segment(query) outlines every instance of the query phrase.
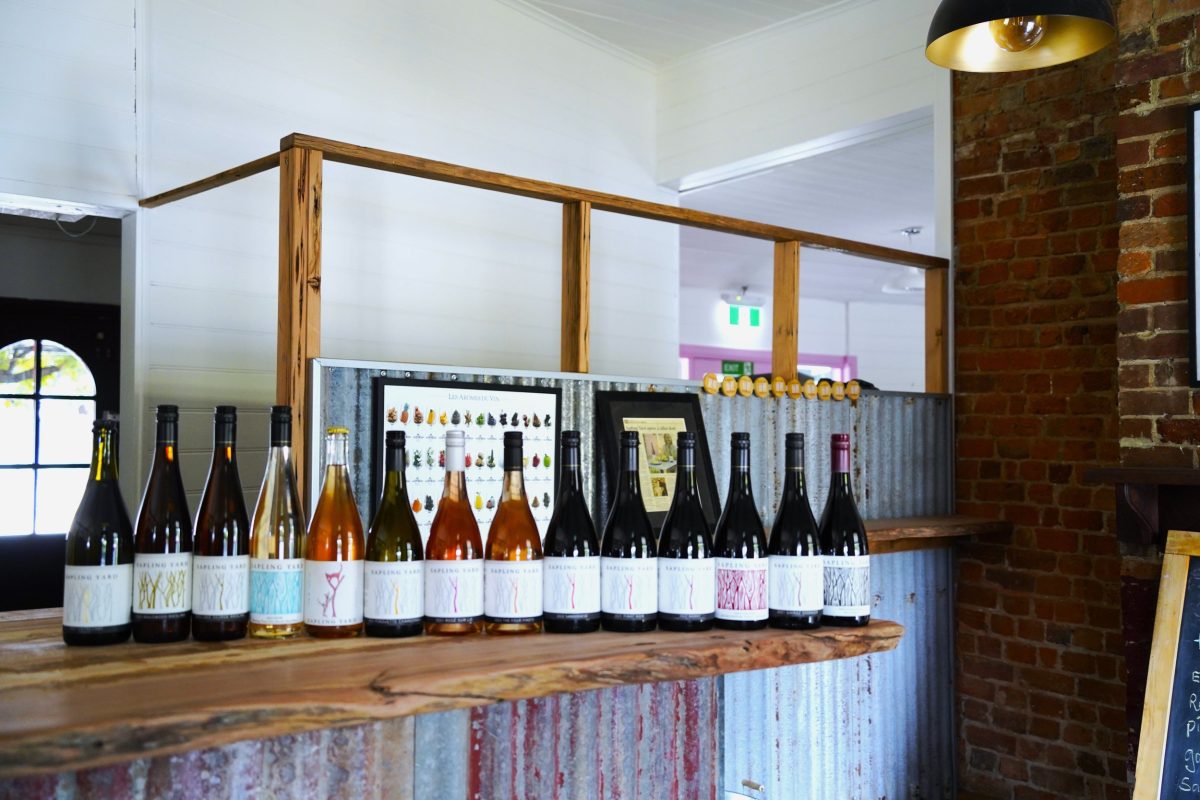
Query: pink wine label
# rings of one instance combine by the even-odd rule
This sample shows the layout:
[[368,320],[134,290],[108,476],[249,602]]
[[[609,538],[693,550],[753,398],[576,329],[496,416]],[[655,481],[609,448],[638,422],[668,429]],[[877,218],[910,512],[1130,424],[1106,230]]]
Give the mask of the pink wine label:
[[364,618],[371,620],[396,621],[420,619],[424,614],[424,561],[379,562],[366,561],[365,568]]
[[691,616],[714,614],[716,606],[716,567],[714,558],[692,559],[682,559],[658,557],[658,609],[660,613]]
[[869,615],[871,606],[870,569],[869,554],[860,556],[824,556],[824,614],[829,616],[852,617]]
[[818,555],[806,556],[773,556],[768,557],[769,608],[776,611],[797,612],[812,614],[820,613],[824,605],[824,578],[822,557]]
[[360,624],[363,620],[363,586],[364,564],[363,560],[347,561],[328,561],[306,560],[304,575],[304,624],[325,627],[336,627]]
[[92,628],[102,628],[129,624],[131,617],[133,574],[132,563],[106,566],[65,566],[63,625],[67,627]]
[[542,616],[543,588],[542,559],[523,561],[486,560],[484,581],[485,601],[485,616],[491,620],[509,622],[534,622]]
[[632,616],[640,616],[657,613],[657,558],[622,558],[600,557],[602,587],[601,610],[605,613]]
[[478,621],[484,614],[484,563],[482,559],[464,560],[425,560],[425,617],[431,621],[456,623]]
[[597,614],[601,611],[600,568],[600,558],[596,556],[581,557],[547,557],[543,559],[543,609],[546,613],[570,615]]
[[250,555],[234,556],[195,556],[193,558],[192,577],[192,610],[194,615],[212,617],[239,616],[249,612],[249,583]]
[[161,554],[135,553],[133,572],[133,613],[148,615],[163,615],[190,612],[192,596],[191,586],[192,566],[192,553]]
[[716,558],[716,619],[743,621],[764,620],[768,618],[768,558],[751,559]]

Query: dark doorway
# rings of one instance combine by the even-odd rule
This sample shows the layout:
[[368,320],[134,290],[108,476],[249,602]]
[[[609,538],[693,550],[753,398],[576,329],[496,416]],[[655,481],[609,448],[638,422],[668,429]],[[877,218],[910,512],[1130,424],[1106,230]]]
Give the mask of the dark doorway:
[[0,611],[61,606],[66,531],[79,500],[90,457],[90,422],[102,411],[119,411],[120,308],[113,305],[0,298],[0,434],[6,441],[0,453],[0,483],[6,508],[0,540]]

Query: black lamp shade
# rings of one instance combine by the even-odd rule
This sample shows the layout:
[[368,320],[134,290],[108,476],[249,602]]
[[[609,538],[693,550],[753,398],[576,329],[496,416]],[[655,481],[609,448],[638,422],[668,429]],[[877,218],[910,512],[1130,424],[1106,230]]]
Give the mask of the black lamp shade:
[[[933,63],[951,69],[972,72],[1002,72],[1039,68],[1067,62],[1094,53],[1109,44],[1116,36],[1114,12],[1109,0],[942,0],[932,19],[927,38],[926,56]],[[1039,35],[1024,49],[1006,49],[997,43],[990,22],[1018,17],[1038,18]]]

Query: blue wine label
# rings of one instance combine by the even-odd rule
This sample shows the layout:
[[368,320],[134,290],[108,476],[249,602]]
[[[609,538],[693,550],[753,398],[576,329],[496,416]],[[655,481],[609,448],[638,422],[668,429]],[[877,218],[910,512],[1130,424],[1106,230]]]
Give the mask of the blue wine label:
[[303,559],[251,559],[250,574],[250,621],[257,624],[276,625],[298,624],[303,620],[302,596],[304,565]]

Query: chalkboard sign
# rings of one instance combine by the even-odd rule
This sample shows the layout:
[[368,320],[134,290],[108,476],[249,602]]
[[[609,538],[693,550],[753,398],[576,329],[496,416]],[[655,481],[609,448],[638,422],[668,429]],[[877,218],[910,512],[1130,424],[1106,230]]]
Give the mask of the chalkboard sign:
[[1164,556],[1143,716],[1133,800],[1152,800],[1200,796],[1200,533],[1171,531],[1169,535]]

